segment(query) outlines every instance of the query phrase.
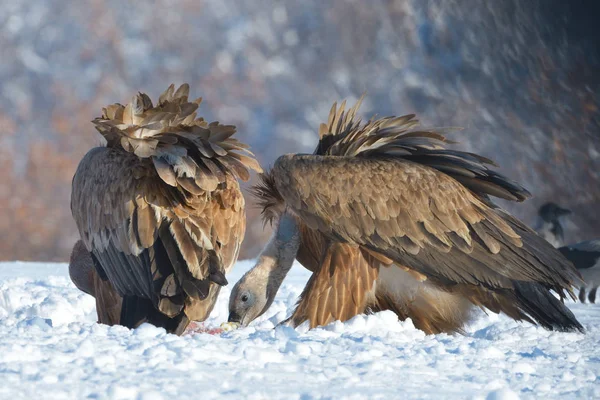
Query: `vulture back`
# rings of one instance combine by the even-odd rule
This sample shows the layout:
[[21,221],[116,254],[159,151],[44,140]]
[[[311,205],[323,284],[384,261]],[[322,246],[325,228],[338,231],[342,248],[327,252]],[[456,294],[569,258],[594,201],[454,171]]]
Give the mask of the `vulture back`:
[[212,308],[218,288],[210,289],[214,285],[220,286],[227,283],[224,275],[236,260],[245,230],[244,200],[237,180],[248,180],[250,168],[260,172],[260,167],[246,145],[233,138],[235,126],[209,123],[195,114],[202,98],[188,102],[189,85],[185,84],[176,90],[172,84],[160,97],[155,107],[147,94],[138,93],[127,106],[114,104],[104,108],[102,116],[92,122],[106,140],[106,147],[92,149],[82,160],[74,177],[71,204],[72,212],[86,248],[91,252],[100,277],[111,282],[123,299],[120,324],[133,327],[147,320],[174,332],[181,333],[188,320],[204,320]]
[[496,165],[492,160],[473,153],[449,149],[445,146],[454,143],[443,136],[444,129],[428,130],[418,129],[419,123],[414,114],[397,117],[388,117],[370,120],[361,126],[361,120],[356,114],[362,102],[362,98],[351,108],[345,111],[345,100],[338,108],[336,102],[332,106],[327,124],[322,123],[319,130],[320,139],[314,154],[321,155],[365,157],[381,157],[399,158],[436,169],[454,178],[480,197],[488,202],[491,196],[519,202],[531,197],[530,193],[519,184],[487,167]]

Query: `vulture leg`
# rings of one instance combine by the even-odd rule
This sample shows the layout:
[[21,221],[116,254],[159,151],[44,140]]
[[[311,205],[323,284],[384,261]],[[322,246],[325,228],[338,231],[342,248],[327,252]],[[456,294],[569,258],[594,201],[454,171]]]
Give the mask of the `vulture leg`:
[[427,334],[452,333],[459,333],[464,334],[464,327],[471,319],[474,308],[473,304],[464,297],[454,293],[437,288],[427,281],[422,281],[415,278],[411,271],[396,265],[380,268],[376,294],[376,302],[370,307],[372,312],[377,312],[385,310],[390,310],[397,314],[400,320],[411,319],[415,327],[423,331]]
[[378,273],[378,267],[379,263],[372,259],[365,258],[358,247],[342,243],[331,243],[325,252],[319,269],[314,272],[301,295],[299,302],[290,320],[293,326],[297,326],[308,320],[311,328],[324,325],[337,320],[345,321],[357,315],[365,312],[372,300],[375,283]]

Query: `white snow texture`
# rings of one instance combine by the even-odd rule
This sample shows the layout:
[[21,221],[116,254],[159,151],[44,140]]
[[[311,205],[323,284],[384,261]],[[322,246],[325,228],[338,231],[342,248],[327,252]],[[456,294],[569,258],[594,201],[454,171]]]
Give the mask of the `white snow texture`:
[[[427,336],[415,328],[410,320],[400,323],[392,312],[357,317],[345,323],[334,323],[311,331],[274,326],[289,314],[308,277],[308,272],[298,265],[294,266],[270,310],[248,328],[216,335],[199,333],[178,337],[146,324],[135,330],[97,325],[93,298],[77,290],[70,281],[66,264],[0,262],[0,399],[78,399],[82,398],[155,400],[187,397],[191,399],[315,399],[444,398],[455,399],[600,398],[600,306],[574,303],[568,304],[587,330],[586,334],[549,332],[525,323],[517,323],[503,316],[482,314],[468,329],[466,336],[437,335]],[[206,327],[217,327],[227,319],[227,303],[231,286],[253,263],[240,261],[229,278],[231,284],[223,289]]]

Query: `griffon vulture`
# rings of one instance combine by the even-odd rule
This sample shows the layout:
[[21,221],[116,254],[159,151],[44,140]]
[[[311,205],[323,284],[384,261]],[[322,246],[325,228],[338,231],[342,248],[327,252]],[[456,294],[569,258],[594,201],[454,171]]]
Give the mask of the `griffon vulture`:
[[[416,327],[430,334],[442,332],[461,332],[476,306],[503,313],[516,320],[525,320],[552,330],[571,331],[584,329],[562,301],[565,291],[572,296],[571,285],[580,278],[577,272],[561,254],[524,224],[492,203],[490,196],[521,202],[530,196],[525,189],[488,168],[493,162],[475,154],[447,149],[445,136],[437,132],[417,129],[414,115],[370,120],[364,124],[355,116],[360,102],[346,112],[344,104],[332,107],[328,123],[320,125],[318,146],[312,155],[290,154],[279,157],[255,189],[265,220],[275,224],[274,234],[252,269],[235,285],[230,298],[230,322],[246,325],[267,310],[295,257],[312,274],[288,323],[295,327],[307,321],[311,328],[337,320],[344,321],[360,313],[391,309],[402,319],[410,317]],[[550,290],[560,295],[559,301]]]
[[[201,321],[207,318],[214,305],[221,286],[227,284],[225,275],[236,261],[245,230],[245,207],[237,179],[248,180],[248,169],[261,170],[246,145],[232,138],[236,127],[198,119],[195,113],[202,99],[188,101],[189,86],[185,84],[175,90],[173,84],[161,95],[155,107],[147,94],[138,93],[128,105],[114,104],[104,108],[102,116],[92,122],[106,140],[106,146],[92,149],[82,159],[73,179],[71,209],[85,247],[90,253],[95,269],[95,290],[101,285],[103,294],[111,294],[112,288],[123,298],[117,323],[132,328],[146,321],[180,335],[191,320]],[[117,307],[116,303],[101,302],[95,292],[98,306]],[[104,313],[112,316],[111,310],[98,309],[100,322]]]

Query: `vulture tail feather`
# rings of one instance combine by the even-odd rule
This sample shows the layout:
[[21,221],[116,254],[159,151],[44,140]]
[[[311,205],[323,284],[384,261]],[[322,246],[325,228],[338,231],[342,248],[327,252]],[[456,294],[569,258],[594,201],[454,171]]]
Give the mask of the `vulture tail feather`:
[[584,332],[584,328],[577,320],[573,314],[563,302],[559,300],[549,291],[540,284],[532,282],[514,281],[515,296],[520,308],[524,311],[540,325],[547,329],[566,332],[575,331]]
[[102,267],[98,259],[94,254],[93,252],[90,253],[93,263],[94,267],[99,276],[103,281],[107,281],[108,277],[106,273]]

